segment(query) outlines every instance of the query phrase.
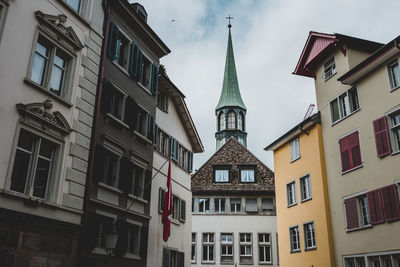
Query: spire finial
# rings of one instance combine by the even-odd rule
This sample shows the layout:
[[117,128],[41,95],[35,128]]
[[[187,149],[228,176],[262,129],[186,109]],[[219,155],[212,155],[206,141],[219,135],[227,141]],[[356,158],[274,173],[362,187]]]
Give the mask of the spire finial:
[[225,18],[229,20],[228,28],[231,28],[232,27],[231,23],[231,19],[233,19],[233,18],[229,13],[228,17]]

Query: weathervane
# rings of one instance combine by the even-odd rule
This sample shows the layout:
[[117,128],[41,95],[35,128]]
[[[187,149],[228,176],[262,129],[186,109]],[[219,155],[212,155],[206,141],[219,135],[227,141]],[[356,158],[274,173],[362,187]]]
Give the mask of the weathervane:
[[233,19],[233,18],[229,13],[228,17],[225,18],[229,20],[228,28],[231,28],[232,27],[231,23],[231,19]]

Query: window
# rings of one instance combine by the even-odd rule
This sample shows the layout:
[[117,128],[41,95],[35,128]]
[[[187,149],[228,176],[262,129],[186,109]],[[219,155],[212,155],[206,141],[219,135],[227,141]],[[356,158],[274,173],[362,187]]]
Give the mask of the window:
[[120,31],[117,40],[117,57],[115,60],[116,63],[124,69],[127,69],[128,67],[128,62],[129,56],[128,58],[129,53],[130,41],[127,36]]
[[300,241],[299,228],[298,226],[294,226],[294,227],[289,228],[290,236],[290,243],[291,253],[300,251]]
[[224,263],[233,262],[233,234],[231,233],[221,233],[221,263]]
[[292,182],[286,185],[287,189],[287,197],[288,207],[289,207],[293,205],[297,204],[296,192],[296,188],[295,181]]
[[230,203],[231,211],[232,212],[236,213],[241,212],[241,199],[239,198],[233,198],[235,199],[230,199]]
[[15,149],[15,153],[11,179],[10,190],[31,196],[47,200],[51,191],[49,190],[51,178],[56,176],[55,170],[57,155],[59,151],[59,145],[55,144],[24,129],[20,129],[19,138]]
[[252,255],[252,234],[250,233],[240,233],[240,244],[239,242],[240,248],[240,263],[243,264],[250,264],[253,262]]
[[81,4],[81,0],[63,0],[72,7],[75,11],[79,13]]
[[112,231],[117,231],[119,229],[115,229],[115,225],[113,222],[113,218],[98,216],[98,215],[93,218],[95,222],[94,224],[96,228],[95,231],[96,234],[93,252],[95,252],[99,253],[106,254],[106,247],[105,238],[106,234]]
[[104,160],[104,170],[103,175],[101,178],[101,182],[110,186],[117,187],[118,183],[118,177],[119,157],[115,154],[106,150],[107,152],[105,153]]
[[215,172],[215,182],[229,182],[230,178],[229,180],[229,175],[230,171],[227,169],[216,169]]
[[161,130],[159,128],[158,132],[159,136],[159,143],[157,149],[163,155],[168,157],[169,155],[169,136]]
[[247,198],[246,201],[246,212],[252,213],[257,212],[258,212],[257,201],[257,199],[255,198]]
[[172,214],[172,218],[178,220],[179,218],[179,198],[177,196],[173,195],[172,203],[172,207],[173,211]]
[[[392,145],[391,147],[393,152],[397,152],[400,151],[400,110],[396,110],[388,115],[389,120],[390,124],[390,137],[392,141]],[[390,151],[390,145],[388,150]]]
[[291,163],[299,158],[300,158],[300,153],[299,138],[296,138],[290,142],[290,147]]
[[363,194],[358,196],[345,199],[344,201],[346,217],[347,230],[351,230],[370,225],[370,217],[368,203],[367,195]]
[[396,88],[400,85],[400,77],[398,60],[396,58],[396,60],[388,65],[388,69],[389,75],[390,85],[392,90]]
[[234,111],[229,111],[227,117],[228,117],[227,120],[228,118],[227,125],[227,129],[235,129],[236,127],[236,115]]
[[224,130],[226,126],[224,125],[226,124],[225,119],[225,113],[223,112],[221,112],[219,116],[219,127],[218,131]]
[[179,211],[180,209],[179,215],[179,219],[181,222],[185,222],[186,218],[186,201],[182,199],[179,199]]
[[71,65],[72,57],[63,50],[44,38],[42,35],[39,35],[38,41],[36,42],[29,79],[36,84],[49,91],[53,94],[60,97],[65,98],[66,95],[67,75],[68,70]]
[[225,211],[225,198],[215,198],[214,200],[215,212],[222,213],[226,212]]
[[202,262],[214,262],[214,234],[212,233],[203,233],[202,248]]
[[168,112],[168,95],[166,93],[159,91],[158,90],[157,99],[157,106],[162,110],[166,112]]
[[345,258],[345,267],[366,267],[364,257],[352,257],[350,258]]
[[336,67],[334,57],[333,57],[328,60],[328,61],[324,63],[324,77],[325,81],[327,80],[335,74],[336,74]]
[[178,251],[165,248],[163,248],[163,252],[162,265],[164,267],[184,267],[184,252],[180,252]]
[[134,179],[132,185],[131,192],[132,194],[141,198],[143,198],[144,194],[145,180],[145,169],[142,168],[138,166],[135,166],[133,170],[133,175]]
[[192,233],[191,242],[191,261],[192,263],[196,263],[196,233]]
[[210,210],[210,199],[208,198],[200,198],[199,200],[198,198],[199,208],[199,212],[209,212]]
[[140,237],[141,227],[137,225],[131,224],[133,225],[129,225],[128,230],[128,236],[127,253],[139,256],[140,248]]
[[274,212],[273,199],[271,198],[262,198],[262,207],[261,207],[263,212]]
[[244,131],[244,116],[242,112],[239,113],[238,122],[238,129]]
[[117,90],[113,90],[112,94],[111,92],[110,105],[110,114],[114,116],[116,118],[120,120],[124,119],[123,118],[123,111],[124,99],[124,95],[120,92]]
[[352,88],[330,102],[331,121],[334,123],[346,117],[359,110],[359,102],[357,89],[356,87],[352,87]]
[[8,6],[4,3],[2,2],[4,1],[0,1],[0,41],[1,39],[2,33],[5,22],[6,15]]
[[311,184],[310,177],[308,174],[307,176],[301,177],[300,180],[301,199],[301,201],[303,201],[308,200],[312,198],[311,189]]
[[304,238],[305,246],[305,250],[309,250],[317,248],[316,247],[315,229],[314,222],[309,222],[311,223],[305,223],[303,226]]
[[184,147],[179,144],[179,159],[178,164],[185,169],[188,169],[188,151]]
[[255,182],[255,170],[253,169],[240,169],[240,177],[241,177],[240,181],[244,183],[248,183]]
[[151,63],[149,59],[145,56],[143,55],[141,64],[140,68],[141,66],[139,81],[146,89],[150,89],[151,73]]
[[356,131],[344,137],[342,137],[339,141],[340,155],[342,168],[342,172],[345,172],[355,168],[362,165],[360,145],[359,142],[359,135],[358,131]]
[[143,136],[147,136],[148,124],[148,115],[149,113],[145,110],[141,108],[138,108],[137,115],[137,120],[136,131],[142,135]]
[[373,267],[395,267],[400,266],[400,252],[396,251],[395,253],[392,252],[391,254],[387,253],[378,254],[375,252],[376,253],[371,253],[361,256],[353,256],[347,257],[344,259],[345,263],[345,267],[363,267],[367,266],[366,261],[368,262],[368,266]]
[[258,236],[259,256],[259,263],[262,264],[271,264],[272,262],[272,250],[271,245],[270,234],[268,233],[259,233]]

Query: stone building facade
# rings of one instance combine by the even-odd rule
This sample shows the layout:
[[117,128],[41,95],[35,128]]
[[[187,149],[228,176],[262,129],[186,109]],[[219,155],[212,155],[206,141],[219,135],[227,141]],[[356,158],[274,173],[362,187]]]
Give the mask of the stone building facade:
[[102,40],[103,9],[100,1],[88,0],[67,1],[59,0],[15,1],[1,0],[0,5],[0,92],[1,126],[0,159],[2,163],[0,167],[0,266],[75,266],[83,205],[92,124],[98,78],[98,73]]

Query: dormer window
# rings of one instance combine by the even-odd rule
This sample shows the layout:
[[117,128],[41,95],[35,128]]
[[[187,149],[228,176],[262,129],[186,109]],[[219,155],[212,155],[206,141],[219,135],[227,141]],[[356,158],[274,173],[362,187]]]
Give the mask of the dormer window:
[[255,167],[249,167],[245,166],[247,167],[240,167],[240,182],[245,183],[254,183],[255,181]]
[[217,183],[225,183],[230,182],[230,174],[231,166],[225,165],[227,166],[213,166],[214,176],[214,181]]
[[324,64],[324,77],[325,81],[327,80],[335,74],[336,74],[336,67],[334,57],[332,57],[325,63]]

